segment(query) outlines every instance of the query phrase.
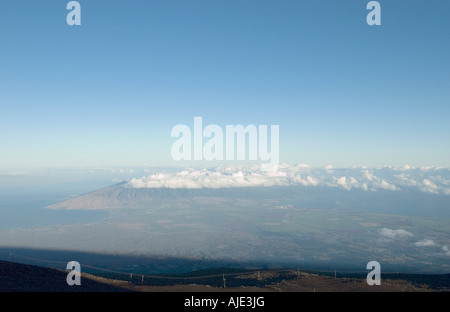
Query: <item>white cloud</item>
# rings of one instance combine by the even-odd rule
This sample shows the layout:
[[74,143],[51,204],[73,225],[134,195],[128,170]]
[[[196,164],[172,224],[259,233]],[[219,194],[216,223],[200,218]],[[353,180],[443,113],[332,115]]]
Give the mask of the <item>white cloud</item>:
[[347,184],[347,180],[345,176],[338,178],[333,177],[334,180],[337,185],[343,187],[345,189],[350,190],[351,188],[351,186]]
[[377,188],[393,191],[399,190],[398,189],[398,187],[388,182],[383,179],[383,180],[378,181],[374,183],[374,187]]
[[415,168],[407,164],[404,164],[403,166],[399,168],[395,168],[394,170],[402,171],[406,171],[414,169]]
[[330,185],[334,186],[338,186],[343,188],[347,190],[351,190],[353,188],[361,188],[361,184],[359,182],[356,178],[351,176],[352,177],[341,176],[343,177],[336,178],[338,177],[333,177],[332,183]]
[[365,183],[361,183],[361,189],[365,191],[368,191],[369,189],[368,184],[364,182]]
[[401,184],[408,186],[417,186],[419,183],[414,179],[410,177],[410,175],[403,173],[401,174],[395,175],[395,176]]
[[371,181],[375,180],[376,178],[373,173],[372,171],[367,170],[363,170],[361,171],[362,175],[366,180]]
[[431,247],[440,246],[437,244],[432,240],[428,239],[424,239],[424,240],[419,241],[413,244],[416,246],[419,247]]
[[442,250],[446,256],[450,256],[450,250],[447,245],[444,245],[442,248]]
[[333,177],[331,183],[328,183],[329,186],[338,186],[343,188],[347,190],[356,189],[361,189],[365,191],[371,190],[374,191],[378,189],[382,189],[386,190],[395,191],[399,190],[399,187],[387,181],[376,176],[372,171],[366,170],[361,170],[361,177],[357,177],[351,176],[347,177],[345,176],[337,177]]
[[394,239],[401,238],[405,238],[414,236],[413,234],[403,229],[394,230],[386,228],[383,228],[379,231],[381,235],[387,238]]
[[428,179],[423,179],[422,184],[421,190],[425,192],[433,193],[434,194],[439,194],[438,187],[435,183]]

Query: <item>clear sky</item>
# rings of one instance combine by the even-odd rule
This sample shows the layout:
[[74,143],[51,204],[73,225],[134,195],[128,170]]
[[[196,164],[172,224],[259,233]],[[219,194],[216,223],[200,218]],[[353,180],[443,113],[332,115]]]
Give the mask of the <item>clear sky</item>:
[[54,167],[156,165],[172,164],[170,149],[175,139],[170,136],[171,128],[178,124],[193,125],[193,116],[202,116],[204,124],[253,124],[280,125],[280,161],[321,166],[329,164],[334,166],[433,165],[450,167],[450,1],[381,0],[381,26],[367,26],[367,0],[226,0],[165,0],[131,1],[81,0],[81,26],[67,26],[67,0],[0,0],[0,169]]

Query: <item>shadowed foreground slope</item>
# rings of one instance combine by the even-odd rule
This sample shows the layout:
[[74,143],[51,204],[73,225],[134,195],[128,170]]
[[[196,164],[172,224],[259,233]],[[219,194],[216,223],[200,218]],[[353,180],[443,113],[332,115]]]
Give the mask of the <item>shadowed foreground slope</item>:
[[[382,286],[368,286],[364,278],[358,277],[351,278],[345,277],[337,278],[292,270],[242,271],[224,274],[228,283],[226,289],[217,284],[217,280],[222,281],[222,274],[213,274],[222,270],[204,270],[178,276],[156,277],[147,277],[145,285],[140,283],[131,283],[127,281],[87,274],[82,274],[81,286],[70,286],[66,284],[67,271],[4,261],[0,261],[0,292],[127,292],[131,291],[146,292],[293,292],[411,292],[448,291],[448,275],[430,276],[431,280],[440,277],[446,286],[432,287],[424,280],[419,281],[419,274],[412,280],[408,280],[412,277],[396,279],[389,278],[383,279]],[[206,277],[201,274],[211,274]],[[154,278],[159,278],[155,284]]]

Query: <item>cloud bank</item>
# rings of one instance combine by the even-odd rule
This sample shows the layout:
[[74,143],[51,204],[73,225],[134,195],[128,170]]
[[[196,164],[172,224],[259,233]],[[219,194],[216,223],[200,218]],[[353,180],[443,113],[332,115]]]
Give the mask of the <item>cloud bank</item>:
[[450,175],[448,169],[430,167],[416,168],[406,165],[399,168],[391,168],[387,167],[379,169],[356,168],[338,169],[329,166],[313,169],[304,164],[296,165],[281,164],[276,171],[261,171],[259,167],[253,167],[235,166],[197,169],[191,168],[176,172],[157,172],[141,178],[133,178],[125,186],[132,188],[184,188],[188,189],[209,188],[246,187],[299,186],[315,187],[316,186],[341,188],[347,190],[379,191],[377,190],[398,191],[404,188],[415,188],[424,193],[450,195]]

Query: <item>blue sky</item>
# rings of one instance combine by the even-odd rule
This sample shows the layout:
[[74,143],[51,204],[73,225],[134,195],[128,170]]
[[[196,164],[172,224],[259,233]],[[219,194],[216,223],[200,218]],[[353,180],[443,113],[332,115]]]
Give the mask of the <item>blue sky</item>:
[[280,161],[321,166],[330,164],[334,166],[433,165],[450,167],[450,43],[448,39],[450,2],[446,0],[424,1],[381,1],[382,25],[369,27],[366,23],[366,0],[332,1],[219,0],[125,1],[81,1],[82,26],[66,25],[66,1],[0,0],[0,170],[51,167],[156,165],[172,164],[170,149],[174,139],[170,137],[171,128],[179,123],[192,126],[194,116],[202,116],[204,124],[263,124],[280,126]]

